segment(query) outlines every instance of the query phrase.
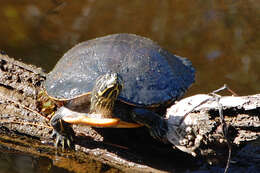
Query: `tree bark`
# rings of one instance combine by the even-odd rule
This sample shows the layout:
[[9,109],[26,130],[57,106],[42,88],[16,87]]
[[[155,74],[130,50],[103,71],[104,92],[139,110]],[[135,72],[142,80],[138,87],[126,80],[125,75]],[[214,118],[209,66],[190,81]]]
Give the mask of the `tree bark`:
[[[143,128],[131,129],[96,129],[88,127],[77,126],[73,126],[76,133],[75,148],[77,152],[67,151],[63,152],[58,150],[53,146],[52,131],[49,121],[51,114],[51,110],[43,111],[42,99],[49,100],[42,95],[43,85],[46,75],[41,69],[15,60],[2,53],[0,56],[0,150],[4,150],[8,148],[10,150],[48,158],[58,160],[52,164],[71,171],[82,172],[86,172],[86,170],[98,171],[107,166],[111,172],[119,172],[123,171],[136,172],[172,172],[178,170],[187,170],[187,166],[179,163],[185,162],[189,162],[192,169],[199,169],[201,165],[197,164],[201,157],[205,158],[211,163],[217,163],[227,157],[227,152],[228,148],[226,144],[227,139],[223,135],[221,129],[221,122],[218,112],[218,103],[223,106],[224,115],[224,119],[228,127],[228,138],[232,144],[233,148],[232,153],[237,154],[236,158],[243,158],[247,157],[251,160],[246,161],[249,165],[259,161],[259,146],[260,124],[259,118],[260,108],[260,94],[250,96],[238,97],[220,97],[220,101],[216,102],[213,96],[209,95],[198,95],[181,100],[176,104],[169,108],[165,117],[169,125],[169,132],[167,138],[170,142],[165,144],[155,140],[149,136],[147,129]],[[180,123],[180,119],[191,109],[195,109]],[[187,127],[192,129],[192,137],[187,134]],[[191,137],[190,144],[185,143],[185,139]],[[207,99],[209,100],[197,107],[195,106],[200,103]],[[245,144],[249,149],[245,149]],[[55,106],[51,108],[55,110]],[[253,151],[253,155],[249,153]]]

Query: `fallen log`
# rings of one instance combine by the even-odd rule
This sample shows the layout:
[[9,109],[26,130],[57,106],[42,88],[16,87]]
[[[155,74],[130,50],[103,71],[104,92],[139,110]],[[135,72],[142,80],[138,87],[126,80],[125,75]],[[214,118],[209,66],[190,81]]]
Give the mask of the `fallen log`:
[[[198,169],[202,166],[199,161],[203,157],[210,163],[214,164],[219,163],[224,157],[224,164],[226,159],[228,149],[225,138],[220,129],[221,123],[218,111],[218,106],[212,96],[208,95],[198,95],[184,99],[169,108],[165,117],[169,125],[169,131],[167,135],[167,139],[170,143],[165,144],[151,138],[145,128],[129,129],[98,129],[87,127],[77,126],[73,126],[76,133],[76,152],[68,151],[67,152],[57,151],[53,145],[52,132],[52,128],[49,123],[50,115],[51,111],[42,111],[43,106],[39,100],[39,96],[43,89],[42,85],[47,75],[39,68],[12,59],[1,52],[0,58],[0,150],[8,149],[14,151],[26,153],[36,156],[46,157],[56,161],[52,163],[71,171],[84,172],[87,170],[98,171],[105,165],[110,170],[137,172],[172,172],[178,170]],[[232,151],[233,155],[237,154],[236,158],[240,157],[245,145],[248,147],[248,152],[252,151],[251,143],[254,143],[254,154],[246,154],[250,161],[244,161],[249,165],[253,165],[259,161],[259,143],[260,127],[259,115],[260,95],[252,95],[254,96],[236,97],[230,96],[221,98],[219,102],[223,107],[225,120],[229,127],[229,131],[228,136],[234,148]],[[188,169],[186,165],[180,164],[184,161],[191,163]],[[192,110],[183,121],[181,121],[182,117],[191,110]],[[206,100],[205,99],[209,100],[197,107],[195,106]],[[240,158],[245,158],[245,150]],[[231,167],[234,170],[236,166]]]
[[[175,104],[168,109],[166,114],[169,127],[168,135],[167,137],[170,142],[174,144],[174,146],[183,151],[191,154],[194,156],[207,156],[209,160],[211,155],[215,159],[217,155],[219,156],[227,154],[228,142],[230,142],[232,148],[236,149],[252,141],[259,140],[260,132],[260,95],[258,94],[250,96],[218,96],[202,94],[198,94],[184,99]],[[221,121],[220,110],[219,106],[221,106],[221,110],[223,114],[223,118],[227,127],[227,132],[226,137],[223,133],[223,124]]]

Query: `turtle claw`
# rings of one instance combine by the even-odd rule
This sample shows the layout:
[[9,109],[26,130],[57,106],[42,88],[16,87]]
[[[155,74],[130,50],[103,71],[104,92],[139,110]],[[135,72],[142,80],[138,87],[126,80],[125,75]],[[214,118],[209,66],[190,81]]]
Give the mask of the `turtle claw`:
[[74,142],[75,133],[72,128],[70,124],[65,122],[62,118],[67,115],[65,115],[63,112],[65,108],[66,111],[66,108],[62,107],[61,108],[57,110],[54,116],[52,117],[51,122],[53,129],[52,137],[55,138],[55,146],[57,149],[60,145],[61,146],[63,151],[67,148],[74,148],[73,142]]
[[60,145],[63,152],[66,149],[73,149],[74,147],[73,140],[74,142],[74,133],[71,133],[71,132],[68,134],[63,133],[63,134],[60,133],[55,130],[53,130],[52,137],[56,139],[55,140],[54,146],[57,148],[59,148]]

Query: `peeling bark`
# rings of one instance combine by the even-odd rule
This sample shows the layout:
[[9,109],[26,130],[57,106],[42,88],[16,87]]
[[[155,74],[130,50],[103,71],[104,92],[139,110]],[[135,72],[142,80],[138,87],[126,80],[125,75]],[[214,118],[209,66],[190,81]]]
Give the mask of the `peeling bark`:
[[[43,90],[42,85],[45,79],[45,73],[39,68],[16,61],[10,58],[6,55],[0,54],[0,150],[8,149],[19,152],[27,153],[32,155],[45,157],[56,160],[53,164],[71,171],[84,172],[87,170],[98,171],[105,165],[109,171],[114,172],[128,171],[131,172],[172,172],[180,170],[187,170],[187,166],[180,164],[184,161],[190,164],[190,169],[197,169],[200,165],[196,161],[201,157],[211,158],[211,162],[217,163],[227,156],[227,148],[225,140],[219,128],[221,125],[216,102],[212,99],[198,107],[184,119],[183,123],[179,126],[180,119],[186,112],[190,110],[204,99],[212,97],[208,95],[198,95],[181,100],[176,104],[169,108],[166,115],[167,121],[171,126],[168,134],[169,144],[164,144],[152,139],[145,128],[129,129],[96,129],[87,127],[73,126],[77,136],[75,141],[76,145],[76,152],[68,151],[64,152],[58,151],[53,147],[53,140],[51,136],[52,128],[49,123],[50,115],[44,115],[39,109],[38,95]],[[221,97],[220,102],[224,109],[225,120],[229,127],[229,136],[233,144],[234,148],[233,152],[237,153],[237,159],[241,156],[240,151],[248,157],[253,154],[245,154],[253,148],[245,151],[241,147],[249,143],[255,142],[254,157],[250,160],[253,164],[259,160],[259,143],[254,141],[259,141],[260,129],[259,113],[260,95],[252,95],[254,96],[236,97]],[[174,149],[171,143],[174,143],[176,148],[189,153],[195,152],[195,158],[188,154]],[[191,133],[193,137],[187,133],[187,127],[191,128]],[[199,143],[197,146],[195,140],[200,135]],[[190,137],[188,144],[183,140]],[[172,134],[175,134],[173,142]]]

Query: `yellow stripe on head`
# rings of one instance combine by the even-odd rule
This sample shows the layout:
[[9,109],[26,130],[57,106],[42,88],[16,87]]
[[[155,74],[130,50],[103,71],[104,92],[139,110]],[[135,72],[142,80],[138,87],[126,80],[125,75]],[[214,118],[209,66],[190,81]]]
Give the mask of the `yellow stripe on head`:
[[106,112],[111,113],[113,109],[115,100],[116,100],[121,91],[122,87],[122,79],[115,73],[108,73],[98,78],[92,92],[91,105],[91,111],[100,113],[102,112]]

